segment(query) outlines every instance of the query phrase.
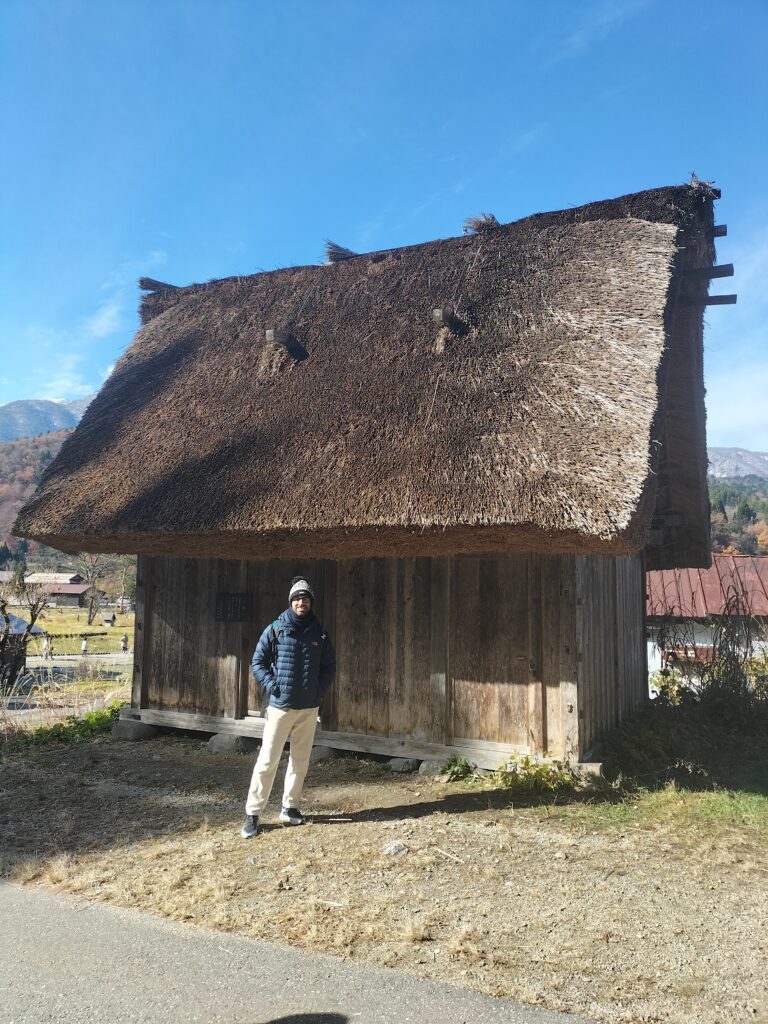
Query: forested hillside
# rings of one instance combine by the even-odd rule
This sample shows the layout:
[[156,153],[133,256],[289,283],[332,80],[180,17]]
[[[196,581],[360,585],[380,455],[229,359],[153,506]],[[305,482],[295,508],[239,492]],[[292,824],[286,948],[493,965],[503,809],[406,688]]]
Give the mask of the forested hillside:
[[711,510],[712,544],[714,551],[748,554],[768,554],[768,480],[754,475],[720,479],[709,477],[709,491]]
[[33,493],[45,469],[59,450],[65,438],[70,434],[72,430],[63,430],[36,437],[0,443],[0,545],[7,542],[12,549],[19,543],[16,539],[11,537],[11,528],[21,506]]

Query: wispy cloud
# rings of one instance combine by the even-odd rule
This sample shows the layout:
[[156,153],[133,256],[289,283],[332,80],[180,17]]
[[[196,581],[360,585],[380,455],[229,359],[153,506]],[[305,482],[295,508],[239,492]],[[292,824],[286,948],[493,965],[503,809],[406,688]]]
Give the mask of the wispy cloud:
[[[36,366],[31,374],[34,397],[55,400],[64,400],[84,397],[94,391],[94,385],[87,378],[81,367],[85,361],[85,355],[78,352],[66,351],[58,347],[46,358],[45,365]],[[62,336],[61,342],[66,343],[66,336]]]
[[126,311],[134,299],[136,280],[141,274],[154,270],[167,261],[167,254],[161,250],[153,250],[140,260],[126,260],[107,276],[101,289],[104,294],[94,313],[82,317],[72,326],[59,328],[44,324],[29,324],[24,335],[26,346],[33,356],[24,386],[25,396],[57,400],[69,400],[89,395],[96,391],[111,372],[113,364],[104,369],[104,362],[114,354],[119,338],[104,346],[112,350],[106,355],[97,343],[121,332],[129,333],[132,326],[127,322]]
[[656,0],[601,0],[601,2],[587,5],[573,5],[569,10],[581,12],[573,28],[553,43],[548,58],[544,61],[546,67],[551,67],[569,58],[577,58],[585,54],[594,46],[604,41],[611,33],[652,4]]
[[86,336],[92,338],[103,338],[116,333],[124,326],[123,316],[133,296],[137,277],[166,263],[169,255],[163,250],[155,249],[148,252],[142,260],[126,260],[111,272],[101,286],[102,292],[106,292],[108,297],[101,302],[96,312],[82,321],[81,330]]
[[89,337],[102,338],[114,333],[120,329],[123,306],[122,297],[116,296],[102,304],[96,314],[86,319],[84,325],[84,331]]

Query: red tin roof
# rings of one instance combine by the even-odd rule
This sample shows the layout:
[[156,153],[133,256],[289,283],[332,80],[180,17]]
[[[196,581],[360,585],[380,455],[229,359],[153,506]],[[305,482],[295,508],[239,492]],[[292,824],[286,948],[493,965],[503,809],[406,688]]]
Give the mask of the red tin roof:
[[736,599],[742,610],[748,609],[753,616],[768,617],[768,556],[747,556],[714,554],[712,566],[708,569],[683,569],[651,571],[647,573],[647,613],[649,617],[672,616],[682,618],[701,618],[735,612]]

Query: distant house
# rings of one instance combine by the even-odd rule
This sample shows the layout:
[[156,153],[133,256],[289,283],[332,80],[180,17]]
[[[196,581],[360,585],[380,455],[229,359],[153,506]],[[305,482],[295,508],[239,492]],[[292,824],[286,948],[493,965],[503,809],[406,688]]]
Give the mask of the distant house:
[[318,741],[346,749],[439,758],[459,754],[491,768],[513,751],[579,759],[598,736],[646,699],[644,569],[710,565],[703,373],[703,318],[710,278],[728,275],[714,267],[714,189],[699,185],[658,189],[503,224],[480,223],[476,233],[332,261],[177,288],[143,278],[142,327],[16,521],[14,532],[68,552],[138,552],[136,650],[130,717],[152,724],[260,736],[264,725],[248,664],[260,631],[285,605],[291,575],[305,572],[315,585],[318,611],[337,644],[339,675],[325,705]]
[[58,573],[33,572],[25,574],[25,582],[28,584],[36,584],[48,586],[81,584],[84,581],[82,575],[75,573]]
[[[50,597],[48,603],[49,607],[78,607],[83,608],[88,605],[91,592],[94,588],[92,584],[81,582],[70,584],[50,584]],[[99,602],[106,596],[104,591],[96,588]]]
[[649,571],[647,577],[648,665],[651,672],[664,668],[678,667],[695,676],[697,666],[712,661],[716,632],[726,617],[755,642],[756,653],[768,652],[768,556],[742,556],[715,553],[710,568],[686,568]]

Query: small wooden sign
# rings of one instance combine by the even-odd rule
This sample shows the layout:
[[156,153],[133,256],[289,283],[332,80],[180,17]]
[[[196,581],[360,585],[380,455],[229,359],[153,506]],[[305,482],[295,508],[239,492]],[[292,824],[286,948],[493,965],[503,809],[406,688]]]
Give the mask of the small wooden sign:
[[216,594],[215,613],[215,621],[220,622],[251,622],[253,614],[253,595],[249,593],[228,593],[220,592]]

